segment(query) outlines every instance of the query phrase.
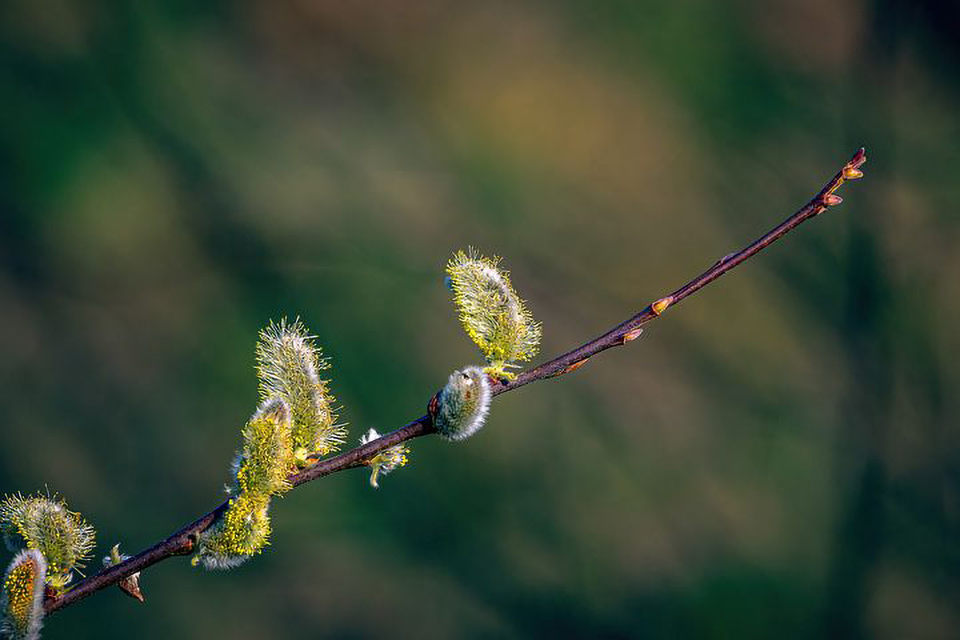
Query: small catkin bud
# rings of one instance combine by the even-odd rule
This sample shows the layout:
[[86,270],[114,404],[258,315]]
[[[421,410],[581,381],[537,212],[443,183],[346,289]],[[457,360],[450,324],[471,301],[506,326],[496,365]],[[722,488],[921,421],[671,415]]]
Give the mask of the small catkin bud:
[[508,273],[499,268],[499,258],[487,258],[480,255],[471,248],[467,253],[459,250],[447,264],[448,284],[454,294],[454,300],[460,312],[460,319],[466,332],[482,351],[489,365],[486,371],[495,377],[513,379],[515,374],[504,371],[508,367],[515,367],[516,362],[528,361],[537,353],[542,333],[541,325],[535,322],[511,284]]
[[205,568],[223,570],[238,566],[263,549],[268,543],[270,532],[270,523],[268,514],[269,498],[248,494],[242,494],[231,500],[227,509],[216,523],[204,532],[200,539],[197,552],[191,562],[195,565],[202,563]]
[[0,507],[0,525],[8,542],[19,537],[24,547],[40,550],[47,562],[46,583],[59,593],[72,581],[74,569],[81,568],[94,547],[95,531],[79,513],[69,511],[65,502],[44,496],[23,497],[19,495],[6,497]]
[[[386,475],[394,470],[404,466],[408,462],[407,455],[410,451],[408,447],[398,444],[382,451],[365,463],[371,468],[370,485],[374,488],[379,488],[378,480],[380,475]],[[380,434],[376,430],[371,428],[366,435],[362,436],[360,440],[361,444],[366,444],[380,437]]]
[[265,401],[243,429],[244,447],[234,463],[236,488],[241,493],[248,493],[266,496],[283,493],[290,489],[287,478],[295,466],[290,428],[291,419],[289,405],[283,400],[276,397]]
[[489,380],[485,371],[474,365],[452,373],[446,385],[437,396],[437,401],[431,404],[431,413],[434,425],[440,435],[448,440],[457,441],[465,439],[477,432],[484,424],[491,400],[491,392]]
[[0,609],[3,617],[0,626],[0,634],[11,640],[37,640],[42,626],[44,589],[47,567],[47,561],[38,549],[26,549],[19,552],[13,559],[8,567],[4,577],[2,598],[0,596]]
[[345,425],[336,424],[337,417],[332,407],[334,399],[330,394],[326,381],[320,379],[317,372],[330,366],[304,325],[298,318],[291,325],[283,318],[279,323],[272,323],[260,333],[256,352],[261,398],[264,402],[276,397],[285,401],[290,408],[292,446],[299,466],[306,466],[310,454],[325,455],[339,448],[346,438]]
[[[142,603],[145,601],[140,586],[140,571],[129,575],[118,582],[118,587],[126,594]],[[111,549],[109,554],[102,558],[103,567],[107,568],[121,564],[131,557],[121,553],[119,544],[115,544]]]

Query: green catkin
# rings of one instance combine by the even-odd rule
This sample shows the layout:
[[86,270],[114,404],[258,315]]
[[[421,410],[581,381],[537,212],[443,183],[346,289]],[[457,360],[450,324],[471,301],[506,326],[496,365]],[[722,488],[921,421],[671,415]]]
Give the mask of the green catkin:
[[437,396],[437,401],[431,410],[434,425],[440,435],[448,440],[457,441],[466,439],[478,431],[483,425],[489,410],[491,399],[490,385],[486,372],[479,367],[470,366],[451,374],[446,385]]
[[[408,447],[399,444],[383,450],[365,463],[371,468],[370,484],[374,489],[379,489],[379,477],[386,475],[408,463],[407,455],[410,451]],[[372,427],[360,440],[361,445],[366,444],[382,436]]]
[[231,499],[225,513],[201,537],[197,552],[192,560],[192,565],[203,564],[205,568],[223,570],[238,566],[262,550],[268,543],[271,530],[268,513],[269,497],[249,494],[243,494]]
[[268,543],[270,531],[268,508],[271,497],[288,491],[291,487],[287,478],[295,468],[290,425],[291,413],[288,404],[282,399],[274,397],[266,400],[243,428],[244,447],[233,463],[234,486],[228,490],[234,495],[223,515],[202,536],[192,564],[202,563],[207,569],[229,569],[240,564],[262,550]]
[[244,446],[233,462],[233,484],[227,491],[233,495],[225,511],[201,536],[192,563],[201,564],[208,569],[228,569],[237,566],[261,551],[268,544],[271,529],[268,513],[271,496],[283,494],[291,488],[287,477],[299,466],[306,466],[311,458],[327,454],[344,442],[345,434],[344,425],[335,424],[336,419],[326,382],[319,378],[318,371],[329,367],[304,325],[299,320],[289,323],[284,319],[261,330],[256,352],[262,404],[243,429]]
[[499,268],[500,257],[488,258],[480,255],[471,248],[468,252],[458,251],[447,264],[448,282],[453,293],[463,327],[472,340],[478,345],[488,364],[486,372],[498,378],[514,379],[516,375],[505,370],[509,367],[517,367],[516,363],[530,360],[537,353],[542,333],[541,325],[536,323],[511,284],[508,272]]
[[36,549],[26,549],[19,552],[13,559],[7,569],[3,583],[3,591],[0,597],[0,611],[2,611],[2,623],[0,623],[0,634],[10,640],[37,640],[42,626],[44,589],[47,567],[47,563],[42,553]]
[[260,333],[256,354],[261,397],[263,401],[276,397],[285,401],[290,407],[292,446],[298,465],[305,466],[310,463],[309,457],[323,456],[338,449],[345,441],[346,431],[343,424],[336,424],[337,417],[332,406],[334,399],[330,394],[326,381],[319,379],[318,371],[328,369],[329,365],[303,323],[298,319],[291,324],[284,319],[277,323],[272,323]]
[[234,477],[237,492],[266,496],[282,494],[291,488],[287,478],[294,469],[295,465],[292,445],[290,409],[286,402],[279,398],[272,398],[263,403],[256,413],[252,416],[243,429],[244,447],[234,463]]
[[9,547],[12,543],[41,551],[46,561],[46,583],[58,592],[63,590],[72,580],[74,570],[82,567],[94,546],[95,534],[93,527],[86,522],[80,514],[69,510],[63,501],[43,496],[29,496],[25,498],[19,495],[7,496],[0,506],[0,523]]

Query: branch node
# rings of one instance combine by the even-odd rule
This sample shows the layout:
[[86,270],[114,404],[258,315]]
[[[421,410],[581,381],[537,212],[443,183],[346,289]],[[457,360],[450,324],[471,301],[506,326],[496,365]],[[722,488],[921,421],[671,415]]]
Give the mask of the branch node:
[[629,331],[622,336],[622,344],[626,344],[638,338],[642,334],[644,329],[642,327],[638,327]]
[[729,253],[718,260],[716,262],[714,266],[718,266],[724,264],[737,254],[736,250],[733,252]]
[[191,532],[187,535],[174,552],[175,555],[190,555],[199,541],[200,534]]

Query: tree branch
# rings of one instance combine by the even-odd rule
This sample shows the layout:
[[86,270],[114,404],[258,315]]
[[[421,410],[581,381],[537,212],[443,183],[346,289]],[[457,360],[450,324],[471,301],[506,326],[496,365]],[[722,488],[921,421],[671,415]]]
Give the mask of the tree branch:
[[[846,181],[863,176],[859,169],[866,161],[865,151],[861,148],[841,170],[803,207],[780,224],[742,250],[726,255],[701,274],[670,294],[653,302],[641,311],[602,335],[566,353],[521,374],[513,381],[500,380],[494,383],[492,391],[494,396],[516,389],[532,382],[567,374],[579,368],[591,357],[610,348],[626,344],[639,336],[643,326],[660,315],[669,307],[675,305],[759,252],[804,222],[842,201],[834,192]],[[44,604],[45,613],[49,614],[75,603],[104,588],[169,557],[191,553],[201,533],[211,526],[226,509],[229,502],[225,503],[139,554],[84,580],[61,596],[47,599]],[[368,443],[334,457],[322,460],[291,476],[290,481],[295,487],[334,473],[359,466],[382,450],[408,440],[435,432],[430,416],[425,414],[405,426]]]

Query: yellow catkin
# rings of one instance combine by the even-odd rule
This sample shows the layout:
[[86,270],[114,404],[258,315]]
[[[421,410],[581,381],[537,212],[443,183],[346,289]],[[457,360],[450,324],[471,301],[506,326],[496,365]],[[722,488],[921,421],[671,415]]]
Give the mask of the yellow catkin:
[[16,640],[34,640],[39,637],[43,616],[42,604],[47,565],[43,556],[38,550],[23,550],[15,556],[9,566],[3,581],[2,608],[3,619],[0,628],[4,636]]
[[290,411],[286,402],[278,398],[274,398],[264,403],[243,428],[244,448],[237,461],[236,482],[239,492],[267,496],[286,492],[290,487],[287,478],[295,466],[290,429]]
[[318,373],[330,366],[304,325],[299,319],[290,324],[284,319],[277,323],[272,323],[261,332],[257,348],[257,370],[260,383],[261,400],[266,401],[275,397],[283,399],[290,407],[292,446],[299,465],[306,465],[310,454],[325,455],[338,449],[345,441],[346,433],[344,425],[336,423],[337,416],[333,408],[334,399],[330,394],[326,381],[320,379]]
[[505,369],[509,367],[516,367],[515,363],[527,361],[536,355],[542,334],[541,325],[533,320],[531,315],[511,284],[508,273],[499,267],[500,257],[488,258],[480,255],[472,249],[468,252],[458,251],[447,264],[448,282],[454,294],[454,300],[458,308],[461,322],[467,334],[478,345],[488,364],[486,371],[495,377],[511,379],[516,376]]
[[74,569],[81,568],[94,547],[95,533],[93,527],[86,522],[80,514],[69,510],[63,501],[45,496],[27,496],[16,495],[7,497],[0,505],[0,524],[6,538],[21,542],[27,548],[40,550],[47,562],[47,583],[58,591],[64,589],[72,579]]
[[198,551],[192,562],[196,564],[201,562],[207,569],[228,569],[237,566],[262,550],[268,543],[271,530],[268,512],[269,498],[247,494],[242,494],[231,500],[228,508],[221,518],[202,536]]

